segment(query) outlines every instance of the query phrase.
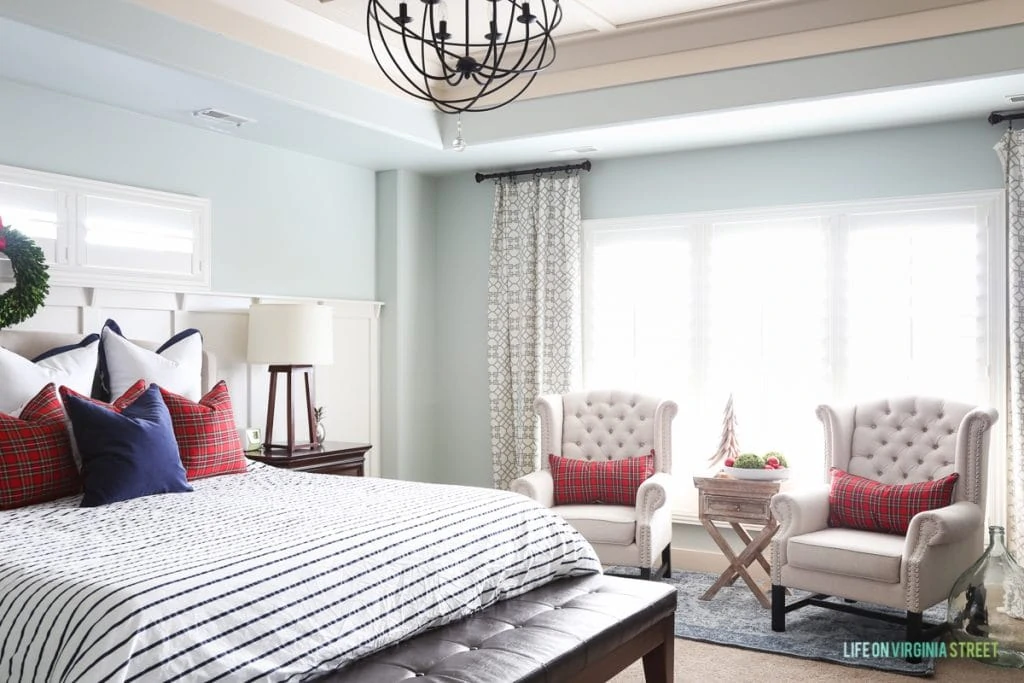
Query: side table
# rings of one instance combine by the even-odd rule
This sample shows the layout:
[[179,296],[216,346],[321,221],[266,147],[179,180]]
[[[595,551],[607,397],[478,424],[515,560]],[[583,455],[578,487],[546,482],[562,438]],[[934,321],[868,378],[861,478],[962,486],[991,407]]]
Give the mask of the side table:
[[365,454],[372,448],[372,444],[364,443],[338,442],[325,441],[319,448],[299,450],[289,452],[276,450],[272,451],[258,451],[246,453],[247,458],[280,468],[317,473],[356,476],[364,476]]
[[[699,520],[731,564],[702,596],[701,600],[711,600],[722,587],[733,584],[738,577],[742,578],[764,608],[770,608],[770,601],[746,569],[755,561],[770,575],[770,565],[762,553],[779,527],[769,508],[771,497],[779,492],[781,483],[777,481],[755,481],[726,478],[693,477],[694,485],[699,489]],[[738,556],[716,525],[715,521],[727,522],[745,545]],[[740,524],[762,525],[762,530],[752,538]]]

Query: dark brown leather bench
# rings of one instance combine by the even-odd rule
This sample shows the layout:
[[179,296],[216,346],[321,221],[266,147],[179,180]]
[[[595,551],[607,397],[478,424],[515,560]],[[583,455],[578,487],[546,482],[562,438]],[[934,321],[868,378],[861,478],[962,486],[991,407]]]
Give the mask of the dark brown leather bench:
[[391,683],[410,680],[438,683],[563,683],[605,682],[642,656],[647,683],[670,683],[673,679],[674,644],[674,614],[678,597],[673,586],[658,582],[597,575],[556,581],[485,609],[461,621],[431,630],[356,662],[319,680],[323,683]]

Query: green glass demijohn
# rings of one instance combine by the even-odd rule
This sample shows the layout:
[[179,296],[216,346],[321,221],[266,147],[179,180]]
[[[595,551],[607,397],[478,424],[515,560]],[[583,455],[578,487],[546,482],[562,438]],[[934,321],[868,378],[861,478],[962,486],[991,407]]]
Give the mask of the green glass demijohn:
[[1006,667],[1024,668],[1024,570],[1014,560],[1005,547],[1005,532],[1002,526],[989,526],[990,542],[982,556],[958,578],[950,594],[947,605],[947,620],[950,638],[958,643],[991,643],[991,647],[961,647],[961,654],[989,664]]

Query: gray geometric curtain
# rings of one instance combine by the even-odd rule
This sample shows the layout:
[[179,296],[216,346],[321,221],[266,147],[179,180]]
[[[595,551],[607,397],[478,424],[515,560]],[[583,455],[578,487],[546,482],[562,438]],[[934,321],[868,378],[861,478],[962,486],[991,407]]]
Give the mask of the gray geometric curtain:
[[996,147],[1006,174],[1008,244],[1009,362],[1007,421],[1008,441],[1008,507],[1007,514],[1008,550],[1019,561],[1024,560],[1024,181],[1024,131],[1010,131],[1006,133]]
[[491,442],[495,488],[508,489],[511,481],[537,469],[538,431],[532,405],[539,394],[568,392],[580,374],[580,289],[581,230],[580,187],[577,171],[566,175],[529,177],[518,181],[505,177],[496,182],[490,252],[488,356],[489,370]]

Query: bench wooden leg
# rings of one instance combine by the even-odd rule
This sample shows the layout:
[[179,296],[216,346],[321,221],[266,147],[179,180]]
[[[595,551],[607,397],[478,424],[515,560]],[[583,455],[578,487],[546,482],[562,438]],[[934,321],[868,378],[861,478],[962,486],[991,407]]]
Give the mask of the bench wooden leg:
[[674,625],[674,618],[670,616],[662,621],[660,626],[664,639],[658,646],[643,656],[644,675],[646,683],[672,683],[674,679],[674,646],[675,642]]

